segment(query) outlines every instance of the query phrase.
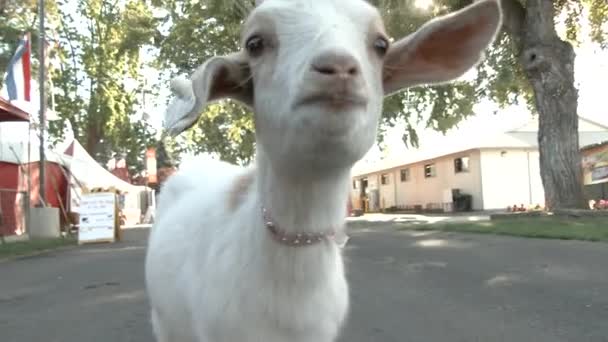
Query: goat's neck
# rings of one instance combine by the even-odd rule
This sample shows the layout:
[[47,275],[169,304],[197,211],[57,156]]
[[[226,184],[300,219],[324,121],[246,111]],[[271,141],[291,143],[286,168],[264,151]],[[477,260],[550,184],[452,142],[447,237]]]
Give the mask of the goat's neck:
[[289,172],[283,172],[272,167],[271,163],[260,152],[257,159],[257,189],[261,203],[268,210],[273,221],[282,230],[289,233],[306,232],[325,232],[333,230],[338,231],[342,230],[345,220],[348,191],[350,169],[336,170],[312,176],[303,177],[295,176]]

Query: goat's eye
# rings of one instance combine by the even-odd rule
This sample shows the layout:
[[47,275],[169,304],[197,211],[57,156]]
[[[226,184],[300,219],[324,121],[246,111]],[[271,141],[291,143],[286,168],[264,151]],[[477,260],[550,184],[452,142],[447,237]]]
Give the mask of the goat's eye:
[[245,45],[248,52],[252,57],[257,57],[261,55],[264,49],[264,41],[260,36],[254,35],[247,40]]
[[389,47],[389,43],[387,39],[383,37],[379,37],[374,41],[374,45],[373,46],[376,51],[380,56],[384,56],[387,52]]

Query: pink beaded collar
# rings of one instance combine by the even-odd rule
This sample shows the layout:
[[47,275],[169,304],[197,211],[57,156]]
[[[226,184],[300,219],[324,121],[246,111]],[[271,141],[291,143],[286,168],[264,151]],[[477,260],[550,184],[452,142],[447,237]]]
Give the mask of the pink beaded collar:
[[267,208],[262,207],[262,212],[265,225],[274,239],[278,242],[288,246],[297,247],[309,246],[317,244],[324,240],[333,240],[335,236],[335,231],[314,233],[289,233],[279,230],[266,209]]

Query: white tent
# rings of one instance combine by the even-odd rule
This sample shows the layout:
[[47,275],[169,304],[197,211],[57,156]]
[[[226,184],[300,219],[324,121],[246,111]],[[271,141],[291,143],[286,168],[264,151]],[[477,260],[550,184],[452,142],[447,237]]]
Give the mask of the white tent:
[[[50,150],[45,150],[45,159],[63,166],[69,172],[70,194],[70,211],[78,212],[83,186],[89,189],[96,188],[108,188],[113,187],[125,194],[123,212],[126,216],[129,224],[139,223],[142,213],[142,194],[151,190],[144,186],[136,186],[126,182],[117,177],[95,161],[75,138],[69,145],[74,146],[69,156],[62,151]],[[0,161],[16,164],[39,161],[39,150],[36,139],[32,140],[28,159],[28,146],[27,141],[8,141],[0,138]]]
[[[83,185],[85,185],[89,188],[100,187],[114,187],[123,192],[139,192],[147,189],[143,186],[136,186],[128,183],[117,177],[97,163],[86,151],[78,141],[74,140],[74,147],[72,156],[64,153],[47,149],[45,152],[45,160],[49,162],[53,162],[63,166],[70,171],[75,178]],[[32,162],[38,162],[40,159],[39,148],[33,140],[28,158],[27,142],[23,141],[8,141],[0,140],[0,161],[17,164]]]
[[89,188],[98,187],[108,188],[113,186],[123,192],[134,193],[147,190],[145,186],[136,186],[126,182],[116,176],[107,170],[93,159],[84,148],[77,140],[73,140],[73,151],[71,155],[63,154],[63,157],[69,166],[69,170],[74,176],[78,180]]
[[116,176],[107,170],[95,161],[78,141],[74,139],[70,144],[71,156],[63,153],[63,157],[73,177],[71,177],[71,189],[70,194],[72,210],[77,212],[82,191],[82,186],[89,188],[106,188],[113,187],[125,193],[124,200],[123,214],[127,217],[127,224],[134,224],[139,223],[143,213],[142,202],[142,193],[147,193],[150,189],[144,186],[136,186],[126,182]]

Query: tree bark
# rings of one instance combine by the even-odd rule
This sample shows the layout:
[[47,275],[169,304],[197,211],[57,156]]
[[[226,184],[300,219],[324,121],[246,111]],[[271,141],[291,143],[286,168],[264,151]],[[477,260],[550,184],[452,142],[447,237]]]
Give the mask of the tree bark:
[[96,95],[98,84],[92,81],[90,87],[90,97],[87,112],[87,120],[88,120],[86,128],[86,142],[85,149],[96,161],[98,157],[97,154],[99,152],[100,139],[102,138],[102,134],[100,126],[101,124],[99,118],[99,107],[96,99],[97,93]]
[[575,53],[571,44],[560,39],[555,30],[554,21],[554,6],[552,0],[527,0],[520,43],[522,48],[520,58],[526,75],[534,91],[536,107],[539,115],[538,143],[539,147],[541,177],[545,192],[545,202],[547,209],[585,208],[585,203],[578,130],[578,93],[574,83],[574,67]]

